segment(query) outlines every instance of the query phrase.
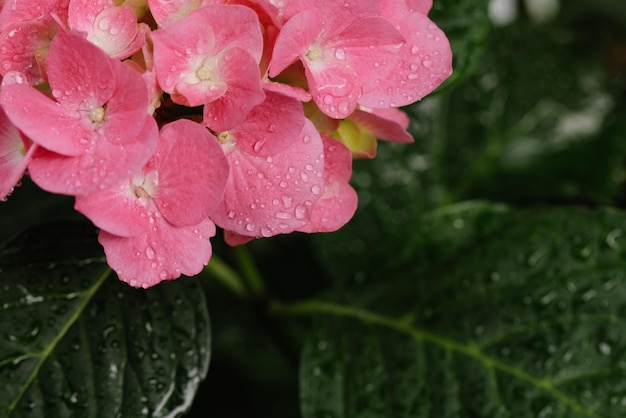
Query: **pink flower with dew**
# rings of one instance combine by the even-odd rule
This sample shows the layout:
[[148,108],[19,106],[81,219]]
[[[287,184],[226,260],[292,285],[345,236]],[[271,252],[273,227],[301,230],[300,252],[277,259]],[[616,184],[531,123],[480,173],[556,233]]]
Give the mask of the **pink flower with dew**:
[[11,24],[4,30],[0,34],[0,75],[4,76],[11,71],[17,71],[23,74],[30,85],[37,85],[43,83],[47,77],[45,65],[45,60],[47,55],[51,40],[58,31],[57,25],[53,22],[49,23],[41,21],[29,21]]
[[215,226],[208,217],[222,196],[228,173],[228,164],[216,139],[203,126],[191,121],[182,119],[165,125],[161,130],[159,143],[153,157],[139,172],[128,180],[106,190],[76,198],[76,209],[87,216],[101,229],[99,239],[105,250],[108,264],[117,272],[120,279],[136,287],[149,287],[163,280],[177,279],[181,274],[196,275],[211,258],[211,245],[208,239],[215,235]]
[[230,164],[230,173],[223,197],[211,217],[218,226],[241,235],[263,237],[292,232],[309,224],[312,207],[324,192],[324,152],[321,138],[311,122],[304,118],[301,104],[294,99],[274,93],[268,92],[266,101],[251,110],[244,122],[231,130],[217,135]]
[[[405,38],[406,42],[400,48],[394,56],[387,60],[388,76],[368,79],[364,84],[363,96],[359,99],[359,104],[372,108],[398,107],[407,105],[421,99],[430,93],[446,79],[452,72],[452,55],[449,43],[445,35],[424,13],[430,8],[431,2],[411,0],[379,0],[381,7],[381,15],[392,23]],[[365,66],[372,65],[372,58],[361,57],[360,65]],[[383,66],[382,60],[375,58],[374,65],[378,63]]]
[[329,0],[322,0],[314,2],[310,0],[294,0],[285,7],[287,20],[278,36],[268,74],[273,78],[298,59],[303,63],[308,84],[314,101],[325,114],[337,119],[345,118],[353,111],[364,93],[369,93],[375,80],[390,76],[391,69],[379,63],[392,60],[404,38],[390,22],[378,16],[379,8],[376,0],[361,0],[348,3]]
[[0,200],[6,199],[23,175],[27,165],[31,158],[36,146],[29,143],[27,139],[22,136],[15,126],[11,123],[2,109],[0,107]]
[[241,121],[250,109],[263,101],[265,96],[261,84],[258,64],[263,50],[263,41],[257,16],[253,11],[246,7],[237,5],[209,5],[191,12],[188,16],[152,33],[152,38],[154,45],[154,65],[159,83],[164,91],[170,93],[174,102],[190,106],[204,105],[204,121],[213,131],[223,131],[231,128]]
[[[324,193],[314,205],[312,209],[310,222],[297,230],[305,233],[324,232],[332,232],[337,230],[347,223],[353,216],[358,206],[358,198],[355,190],[348,184],[352,173],[352,157],[350,151],[341,143],[329,137],[322,135],[324,146]],[[232,231],[225,231],[225,240],[229,245],[235,246],[244,244],[257,237],[237,233]]]
[[70,0],[69,7],[69,25],[72,30],[86,33],[88,41],[99,47],[114,59],[122,59],[128,57],[141,48],[150,32],[149,27],[143,23],[137,23],[137,17],[129,6],[117,6],[113,0]]
[[348,184],[352,174],[352,156],[350,151],[341,143],[329,137],[322,135],[324,146],[324,177],[325,189],[323,194],[313,207],[310,224],[298,230],[306,233],[321,232],[333,232],[345,225],[353,217],[358,205],[358,197],[356,191]]
[[63,23],[67,21],[69,0],[6,0],[0,11],[0,32],[12,24],[33,21],[38,21],[50,25],[56,20]]
[[52,41],[47,60],[49,66],[48,77],[54,98],[50,98],[27,84],[23,76],[18,73],[4,79],[0,93],[0,103],[11,121],[34,142],[45,148],[37,152],[29,166],[31,177],[40,187],[51,192],[75,195],[82,195],[106,188],[137,171],[152,155],[158,136],[156,121],[148,113],[148,95],[146,86],[140,74],[123,64],[110,58],[101,50],[80,36],[72,34],[58,34]]
[[0,13],[0,75],[5,75],[10,71],[17,71],[22,73],[26,78],[29,84],[36,85],[43,82],[47,79],[45,60],[51,40],[59,32],[59,23],[63,25],[67,19],[68,9],[68,0],[37,0],[27,1],[9,0],[2,9]]

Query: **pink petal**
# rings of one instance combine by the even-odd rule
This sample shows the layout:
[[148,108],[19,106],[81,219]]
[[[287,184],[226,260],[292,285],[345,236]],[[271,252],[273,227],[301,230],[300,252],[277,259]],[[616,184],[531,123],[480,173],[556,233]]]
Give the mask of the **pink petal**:
[[225,52],[220,63],[219,72],[219,77],[227,86],[225,94],[217,100],[204,104],[204,123],[214,131],[221,132],[231,129],[238,124],[242,122],[250,110],[255,106],[263,102],[265,96],[260,79],[258,65],[249,54],[236,47]]
[[363,97],[359,99],[359,104],[373,108],[397,107],[410,104],[422,98],[431,92],[452,73],[452,56],[449,43],[444,33],[429,19],[423,14],[417,11],[412,12],[403,7],[390,7],[384,17],[397,26],[407,41],[399,50],[395,62],[391,63],[389,77],[378,78],[374,80],[368,78],[363,87]]
[[101,105],[109,100],[116,86],[115,78],[111,65],[111,61],[104,51],[76,34],[66,34],[60,33],[52,40],[47,58],[48,78],[53,94],[64,107],[78,109],[88,97],[91,102]]
[[358,198],[356,192],[349,184],[352,171],[352,154],[343,144],[329,137],[322,136],[325,149],[325,162],[324,169],[325,191],[321,198],[317,201],[312,211],[311,222],[299,231],[304,232],[332,232],[337,230],[347,223],[353,216],[358,206]]
[[227,99],[215,109],[216,115],[220,112],[228,112],[230,102],[236,105],[247,100],[237,98],[237,96],[253,93],[247,102],[251,103],[251,107],[261,102],[263,98],[258,64],[263,50],[263,39],[260,31],[258,19],[253,11],[245,7],[236,5],[210,5],[196,10],[183,19],[176,21],[165,28],[152,33],[154,48],[154,63],[159,83],[165,92],[172,93],[172,97],[177,103],[193,106],[213,102],[223,96],[229,89],[233,89]]
[[370,49],[370,58],[377,53],[371,50],[382,45],[395,45],[399,46],[405,42],[404,38],[396,29],[393,25],[383,18],[375,17],[365,17],[355,22],[339,34],[330,43],[332,46],[346,48],[358,47]]
[[244,121],[235,127],[230,133],[236,138],[237,149],[252,155],[257,155],[264,158],[282,152],[296,140],[304,127],[305,120],[301,103],[296,100],[277,93],[267,92],[265,101],[251,110]]
[[98,14],[92,24],[92,36],[87,39],[97,45],[113,58],[118,59],[126,58],[139,49],[143,43],[143,39],[139,36],[137,18],[131,9],[126,6],[117,7],[113,6],[105,9]]
[[[221,97],[225,91],[225,86],[214,83],[207,83],[203,88],[202,81],[197,76],[197,71],[207,58],[213,58],[214,35],[212,31],[207,29],[205,22],[199,19],[185,19],[184,23],[176,22],[164,29],[151,32],[151,38],[154,45],[154,67],[159,84],[165,92],[182,95],[181,99],[176,100],[177,103],[195,106]],[[190,45],[191,38],[188,33],[202,34],[203,35]],[[190,89],[193,93],[194,89],[199,91],[199,97],[187,98]],[[192,85],[187,90],[182,86],[186,84]],[[219,86],[218,92],[213,86]],[[207,94],[205,99],[201,94]],[[182,89],[182,93],[177,92]]]
[[0,94],[0,103],[11,120],[29,137],[35,142],[55,152],[69,156],[78,156],[86,149],[86,137],[85,130],[80,123],[80,115],[70,113],[42,93],[25,83],[25,78],[19,74],[9,73],[4,77]]
[[0,16],[0,31],[12,24],[20,22],[37,21],[41,21],[48,25],[54,21],[51,17],[53,13],[57,15],[62,22],[67,19],[68,11],[68,4],[67,0],[31,0],[27,1],[21,0],[7,0],[1,9]]
[[237,246],[242,245],[255,239],[255,237],[242,235],[236,233],[231,231],[224,231],[224,240],[228,245],[233,246]]
[[300,87],[290,85],[278,82],[274,82],[267,80],[263,82],[263,89],[267,92],[275,92],[298,100],[302,102],[309,102],[312,98],[311,94],[307,91]]
[[194,225],[207,218],[222,197],[229,170],[228,163],[216,139],[202,126],[189,120],[181,119],[164,126],[161,131],[159,144],[156,151],[153,164],[158,173],[158,189],[155,198],[156,205],[167,221],[176,226]]
[[140,170],[154,152],[158,136],[158,130],[155,119],[146,116],[143,128],[137,136],[136,141],[121,145],[112,144],[105,140],[93,141],[85,152],[79,156],[69,157],[61,155],[42,149],[35,154],[29,166],[31,177],[41,188],[50,192],[73,195],[84,195],[105,189],[116,184],[121,180],[129,177]]
[[433,1],[431,0],[379,0],[382,12],[384,14],[390,11],[395,8],[396,10],[400,4],[397,3],[405,3],[408,10],[412,11],[416,11],[425,15],[427,15],[431,9]]
[[[76,196],[75,209],[86,216],[99,228],[112,234],[123,237],[139,236],[150,228],[155,221],[156,206],[147,198],[139,198],[135,193],[130,180],[126,180],[115,186],[83,196]],[[142,175],[138,173],[135,177]]]
[[12,191],[15,186],[23,175],[27,165],[36,147],[35,145],[31,146],[27,153],[25,149],[23,140],[19,132],[9,120],[0,107],[0,200],[5,199]]
[[313,99],[321,111],[332,118],[339,119],[345,118],[356,108],[357,102],[361,96],[361,88],[360,81],[352,68],[343,60],[326,60],[322,63],[315,63],[309,64],[305,61],[305,69],[309,86]]
[[225,0],[148,0],[148,6],[152,16],[159,27],[164,27],[175,21],[183,18],[196,9],[204,5],[213,4],[221,4],[225,2]]
[[28,84],[35,85],[42,83],[46,77],[39,64],[38,57],[45,56],[49,47],[52,38],[57,30],[42,22],[29,21],[18,23],[8,26],[0,35],[0,74],[4,75],[11,71],[17,71],[22,73],[26,77]]
[[373,109],[366,111],[357,109],[350,115],[349,119],[379,139],[386,140],[391,142],[406,143],[410,143],[414,142],[413,137],[405,130],[408,126],[409,122],[408,116],[400,110],[395,108],[389,108],[387,109]]
[[311,45],[319,35],[323,28],[323,24],[321,14],[314,10],[305,10],[296,15],[283,26],[276,40],[269,68],[269,76],[275,77],[293,63],[305,55]]
[[304,10],[316,10],[322,13],[322,17],[325,22],[326,34],[327,39],[333,37],[355,21],[364,17],[379,15],[380,11],[377,0],[352,0],[348,1],[326,0],[291,0],[285,8],[285,18],[290,19],[298,13]]
[[198,274],[209,261],[212,253],[212,249],[209,239],[215,235],[215,225],[208,219],[197,225],[185,227],[174,227],[162,218],[157,218],[153,227],[139,237],[120,237],[101,230],[99,240],[104,248],[108,264],[115,270],[119,278],[132,286],[147,288],[165,280],[172,280],[184,275],[192,276]]
[[148,117],[148,109],[149,103],[148,88],[142,76],[130,67],[118,61],[110,60],[115,84],[115,88],[112,95],[106,105],[106,112],[105,121],[101,129],[101,135],[109,142],[115,144],[126,144],[136,141],[139,133],[144,127],[145,118]]
[[68,22],[71,28],[75,30],[91,34],[93,30],[93,24],[98,14],[104,10],[111,7],[115,7],[115,3],[114,0],[99,0],[95,1],[91,0],[70,0],[68,7]]
[[214,27],[215,39],[215,51],[221,51],[232,48],[239,48],[246,51],[254,60],[257,64],[260,62],[263,51],[263,38],[261,33],[259,20],[257,14],[249,8],[244,6],[232,4],[226,5],[214,5],[206,6],[194,12],[201,16]]
[[270,236],[283,233],[289,233],[307,224],[310,217],[312,207],[323,193],[323,145],[319,135],[310,121],[305,121],[304,128],[297,141],[281,153],[265,158],[251,155],[236,149],[230,150],[227,156],[231,165],[231,171],[223,198],[211,218],[221,227],[239,234],[249,236]]

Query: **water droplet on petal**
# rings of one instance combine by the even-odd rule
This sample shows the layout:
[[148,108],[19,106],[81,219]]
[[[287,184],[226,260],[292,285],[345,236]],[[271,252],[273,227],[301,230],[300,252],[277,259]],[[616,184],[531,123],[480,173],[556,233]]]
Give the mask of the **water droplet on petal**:
[[304,206],[300,205],[298,205],[295,210],[295,215],[296,219],[303,219],[306,215],[306,209]]
[[266,141],[265,139],[261,139],[256,142],[253,147],[254,152],[258,152],[257,153],[261,151]]
[[151,247],[149,245],[145,250],[146,256],[149,260],[153,260],[156,256],[155,250]]

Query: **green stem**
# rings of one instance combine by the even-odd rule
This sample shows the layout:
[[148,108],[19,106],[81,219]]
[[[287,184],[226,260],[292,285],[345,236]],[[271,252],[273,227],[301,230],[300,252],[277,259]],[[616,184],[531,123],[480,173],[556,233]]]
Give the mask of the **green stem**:
[[242,274],[249,290],[253,296],[259,299],[263,299],[266,295],[266,289],[262,278],[250,254],[245,246],[238,246],[233,249]]
[[248,295],[248,290],[247,290],[243,280],[239,274],[214,254],[208,264],[204,269],[204,272],[221,283],[242,299],[245,299]]

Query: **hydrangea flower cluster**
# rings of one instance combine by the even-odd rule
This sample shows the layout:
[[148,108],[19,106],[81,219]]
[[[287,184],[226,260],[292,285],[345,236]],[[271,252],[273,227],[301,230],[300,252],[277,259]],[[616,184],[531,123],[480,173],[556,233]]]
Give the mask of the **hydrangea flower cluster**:
[[334,231],[346,223],[356,211],[357,195],[349,185],[352,158],[372,158],[376,151],[376,138],[399,142],[413,141],[407,132],[408,118],[398,108],[420,100],[451,74],[451,51],[444,33],[427,17],[432,0],[5,0],[0,2],[0,198],[6,199],[25,172],[45,191],[75,196],[75,208],[100,228],[99,241],[103,245],[109,265],[131,286],[148,287],[159,282],[199,273],[211,258],[210,238],[216,234],[216,225],[224,229],[226,242],[234,246],[256,238],[290,233]]

